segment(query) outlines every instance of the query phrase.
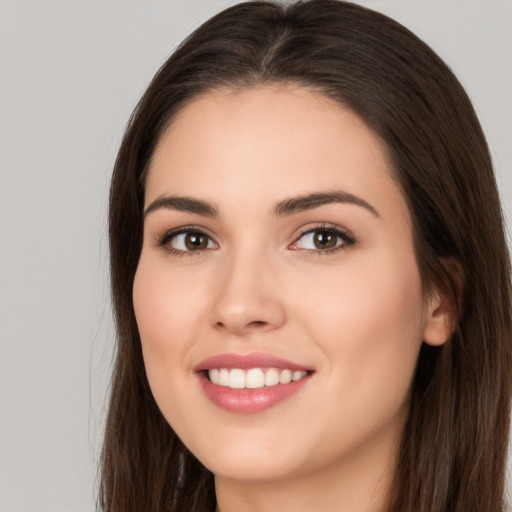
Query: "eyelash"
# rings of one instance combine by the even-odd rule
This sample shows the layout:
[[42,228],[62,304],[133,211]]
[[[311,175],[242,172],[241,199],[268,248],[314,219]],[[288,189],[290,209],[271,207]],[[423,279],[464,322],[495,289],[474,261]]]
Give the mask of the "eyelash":
[[[334,225],[328,224],[321,224],[305,230],[298,235],[289,247],[298,243],[300,239],[309,234],[317,232],[324,232],[334,236],[342,241],[333,247],[324,250],[320,249],[301,249],[311,254],[317,256],[329,255],[355,245],[357,241],[351,232]],[[196,250],[182,250],[167,246],[171,240],[182,234],[196,234],[208,238],[208,243],[212,242],[217,245],[210,236],[201,229],[194,226],[185,226],[177,229],[168,231],[161,237],[157,239],[158,246],[163,247],[171,256],[194,256],[206,250],[211,250],[211,248],[200,249]],[[294,250],[302,250],[295,248]]]
[[170,246],[167,246],[172,239],[182,234],[195,234],[206,237],[209,241],[213,241],[212,237],[199,228],[194,226],[184,226],[177,229],[168,231],[161,237],[157,239],[157,244],[165,249],[171,256],[192,256],[210,249],[188,250],[184,250],[176,249]]
[[[291,245],[293,246],[298,243],[300,239],[309,234],[317,232],[324,232],[334,236],[342,242],[331,248],[322,250],[323,249],[302,249],[312,255],[319,256],[327,256],[342,250],[346,250],[347,248],[355,245],[357,241],[353,234],[348,230],[332,224],[321,224],[310,228],[303,230]],[[300,250],[299,248],[294,250]]]

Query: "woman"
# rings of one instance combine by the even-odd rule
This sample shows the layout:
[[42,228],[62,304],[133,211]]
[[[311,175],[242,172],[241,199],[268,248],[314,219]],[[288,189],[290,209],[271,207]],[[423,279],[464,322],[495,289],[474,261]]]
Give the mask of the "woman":
[[468,98],[447,66],[422,42],[398,23],[368,9],[340,1],[314,0],[285,6],[255,2],[237,5],[217,15],[192,34],[160,69],[132,116],[116,162],[111,191],[110,232],[113,298],[119,341],[103,455],[101,507],[109,511],[261,511],[288,510],[357,511],[502,511],[511,381],[509,264],[497,192],[486,142]]

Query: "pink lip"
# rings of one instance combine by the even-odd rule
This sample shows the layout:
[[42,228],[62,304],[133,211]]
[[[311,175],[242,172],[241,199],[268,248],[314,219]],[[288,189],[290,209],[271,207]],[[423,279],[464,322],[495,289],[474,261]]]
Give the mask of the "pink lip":
[[272,355],[263,353],[253,353],[244,355],[231,353],[226,353],[210,357],[202,361],[193,368],[194,372],[199,372],[214,368],[224,368],[231,369],[235,368],[242,369],[247,369],[261,367],[283,369],[289,369],[293,371],[312,370],[312,369]]
[[206,395],[214,404],[223,409],[232,412],[246,414],[252,414],[264,411],[276,405],[300,391],[310,380],[311,374],[297,381],[293,381],[287,384],[282,384],[254,389],[232,389],[228,387],[213,384],[205,375],[206,370],[214,368],[231,368],[248,369],[258,367],[285,369],[296,371],[304,370],[311,371],[311,369],[268,354],[257,353],[247,355],[231,354],[222,354],[208,358],[194,367],[194,371],[196,372],[201,386]]

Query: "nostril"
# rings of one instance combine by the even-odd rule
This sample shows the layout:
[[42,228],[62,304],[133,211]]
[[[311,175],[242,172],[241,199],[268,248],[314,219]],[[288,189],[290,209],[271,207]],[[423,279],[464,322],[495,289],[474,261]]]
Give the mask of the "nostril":
[[269,323],[264,321],[252,321],[248,323],[240,325],[229,324],[220,321],[215,324],[217,329],[224,329],[236,331],[257,330],[262,329],[269,325]]
[[260,328],[266,326],[267,324],[267,322],[261,321],[253,321],[248,324],[248,327]]

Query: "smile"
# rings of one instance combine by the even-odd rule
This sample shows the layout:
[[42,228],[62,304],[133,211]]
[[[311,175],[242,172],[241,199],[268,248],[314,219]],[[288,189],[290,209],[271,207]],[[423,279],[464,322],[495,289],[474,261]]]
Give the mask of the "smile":
[[294,371],[289,369],[282,370],[274,368],[254,368],[246,370],[236,368],[234,369],[220,368],[222,369],[212,369],[208,371],[209,380],[214,384],[235,389],[255,389],[283,384],[287,384],[293,381],[297,381],[307,376],[307,371],[303,370],[298,370]]
[[300,365],[266,354],[251,354],[247,355],[229,354],[222,354],[205,360],[194,368],[200,384],[208,399],[217,406],[227,411],[245,414],[262,412],[276,405],[300,391],[310,379],[314,371]]

